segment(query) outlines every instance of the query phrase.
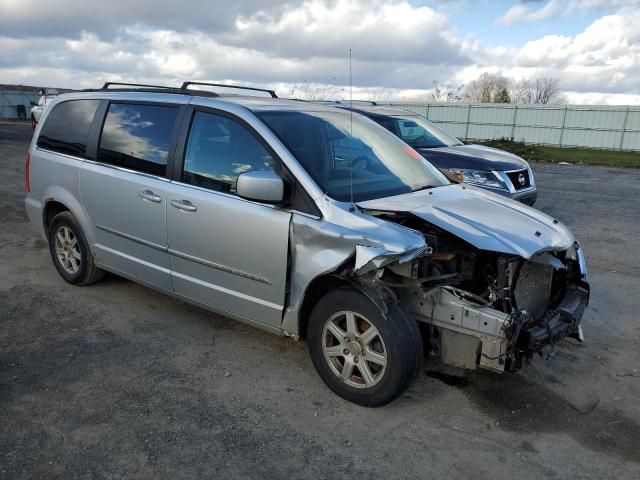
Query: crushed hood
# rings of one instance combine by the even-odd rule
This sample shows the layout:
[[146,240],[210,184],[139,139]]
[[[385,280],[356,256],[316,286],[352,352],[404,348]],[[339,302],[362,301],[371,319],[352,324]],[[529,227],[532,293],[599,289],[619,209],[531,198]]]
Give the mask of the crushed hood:
[[479,249],[517,255],[528,259],[539,252],[566,250],[576,241],[571,231],[558,221],[535,209],[487,191],[464,185],[451,185],[385,198],[361,202],[357,204],[360,208],[367,210],[410,213],[466,241]]

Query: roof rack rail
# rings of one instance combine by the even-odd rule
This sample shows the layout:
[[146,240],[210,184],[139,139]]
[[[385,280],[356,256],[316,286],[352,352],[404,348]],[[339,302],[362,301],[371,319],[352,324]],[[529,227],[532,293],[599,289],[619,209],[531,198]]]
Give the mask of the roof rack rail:
[[147,84],[128,83],[118,82],[105,82],[102,88],[103,90],[107,90],[110,86],[133,87],[150,88],[157,89],[171,89],[175,91],[176,87],[163,86]]
[[191,81],[184,81],[180,88],[186,91],[190,85],[203,86],[208,86],[229,88],[245,90],[256,91],[264,92],[269,94],[273,98],[278,98],[274,90],[251,87],[231,85],[216,83],[201,82]]
[[373,106],[378,106],[378,103],[374,101],[364,100],[346,100],[344,99],[337,102],[342,104],[349,105],[350,103],[361,104],[367,104]]
[[[106,91],[119,92],[158,93],[184,95],[214,97],[220,97],[217,93],[211,91],[183,89],[179,87],[162,86],[156,85],[115,82],[106,82],[100,89],[83,89],[82,92],[102,92]],[[118,88],[109,88],[113,86]]]

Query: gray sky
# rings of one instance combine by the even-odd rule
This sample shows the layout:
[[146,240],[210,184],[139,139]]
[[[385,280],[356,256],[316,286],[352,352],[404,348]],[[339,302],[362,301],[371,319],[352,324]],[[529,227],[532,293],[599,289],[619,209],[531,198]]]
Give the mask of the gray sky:
[[96,1],[92,0],[0,0],[0,83],[17,83],[76,88],[98,86],[105,80],[177,84],[185,79],[235,82],[269,86],[284,94],[305,81],[336,84],[336,97],[343,97],[348,80],[348,51],[353,48],[353,76],[356,95],[363,97],[378,89],[398,98],[424,94],[435,81],[456,86],[470,81],[486,70],[518,79],[546,75],[558,77],[571,103],[640,104],[640,2],[636,0],[475,0],[325,0],[236,0],[232,1],[172,0],[137,1],[127,0]]

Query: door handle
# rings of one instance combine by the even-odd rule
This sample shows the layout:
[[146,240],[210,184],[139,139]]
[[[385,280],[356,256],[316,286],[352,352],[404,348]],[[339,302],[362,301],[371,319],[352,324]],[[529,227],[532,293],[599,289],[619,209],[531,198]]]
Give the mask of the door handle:
[[140,192],[139,193],[139,197],[145,200],[152,201],[150,202],[158,203],[162,201],[162,198],[153,192],[149,190],[145,190]]
[[170,203],[172,206],[180,210],[192,212],[197,211],[197,207],[187,200],[171,200]]

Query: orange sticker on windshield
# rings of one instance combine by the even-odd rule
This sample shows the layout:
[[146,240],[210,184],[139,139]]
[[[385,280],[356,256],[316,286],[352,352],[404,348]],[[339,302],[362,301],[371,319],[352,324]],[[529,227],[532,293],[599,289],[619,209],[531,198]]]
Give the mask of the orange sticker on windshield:
[[421,155],[412,148],[410,146],[406,146],[402,149],[407,153],[413,158],[417,160],[422,160],[423,158]]

